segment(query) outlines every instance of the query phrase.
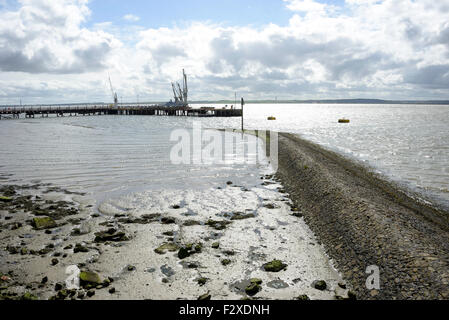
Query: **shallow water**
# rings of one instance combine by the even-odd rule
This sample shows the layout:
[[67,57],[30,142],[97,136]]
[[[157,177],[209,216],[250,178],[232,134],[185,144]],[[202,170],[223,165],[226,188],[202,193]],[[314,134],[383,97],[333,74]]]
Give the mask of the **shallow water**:
[[[201,123],[202,128],[240,128],[240,118],[199,118],[132,116],[96,116],[92,117],[72,117],[0,121],[0,176],[3,181],[15,181],[19,183],[28,183],[36,181],[47,182],[70,189],[86,191],[99,200],[145,190],[200,189],[223,186],[228,181],[250,186],[257,184],[260,174],[269,171],[268,163],[243,163],[237,154],[231,152],[225,155],[226,163],[218,165],[178,165],[170,162],[170,153],[176,142],[170,141],[170,136],[174,129],[186,129],[191,136],[193,124]],[[245,129],[268,129],[298,133],[305,138],[364,162],[390,178],[445,205],[449,205],[449,145],[449,106],[401,105],[352,105],[300,104],[245,105]],[[351,124],[338,124],[337,120],[343,117],[350,118]],[[268,121],[267,116],[275,116],[277,121]]]

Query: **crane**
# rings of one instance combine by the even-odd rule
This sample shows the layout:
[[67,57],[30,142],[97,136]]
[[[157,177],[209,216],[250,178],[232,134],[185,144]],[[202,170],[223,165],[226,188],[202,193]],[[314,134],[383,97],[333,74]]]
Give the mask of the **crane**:
[[115,109],[116,108],[118,107],[118,97],[116,92],[114,92],[114,91],[110,77],[109,75],[109,80],[110,88],[112,95],[114,103],[113,105]]
[[184,99],[182,100],[186,103],[187,103],[188,95],[187,78],[187,76],[184,69],[183,70],[183,97]]
[[175,102],[176,104],[179,100],[176,90],[174,83],[172,81],[171,85],[172,84],[173,93],[174,93]]

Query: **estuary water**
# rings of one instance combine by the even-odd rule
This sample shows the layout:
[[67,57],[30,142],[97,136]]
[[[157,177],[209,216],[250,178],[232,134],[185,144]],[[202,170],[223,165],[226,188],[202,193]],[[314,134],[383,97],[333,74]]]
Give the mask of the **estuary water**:
[[[249,187],[260,185],[260,176],[270,172],[269,162],[258,154],[259,161],[244,161],[236,151],[224,151],[224,163],[211,165],[203,163],[176,164],[169,158],[178,140],[170,140],[175,130],[184,130],[194,144],[193,127],[210,128],[240,128],[240,118],[196,118],[149,116],[113,116],[67,117],[60,118],[42,118],[0,121],[0,182],[21,184],[38,182],[49,183],[71,190],[89,193],[100,202],[106,199],[136,192],[166,190],[203,190],[225,188],[228,181]],[[449,206],[449,106],[406,105],[308,104],[247,104],[245,108],[245,129],[265,129],[296,133],[325,147],[365,163],[390,179],[444,206]],[[350,124],[339,124],[338,119],[344,117],[350,119]],[[257,157],[249,151],[245,156],[246,160]],[[277,121],[267,121],[268,116],[275,116]],[[236,145],[245,144],[236,137]],[[192,145],[192,159],[196,158],[194,149]]]

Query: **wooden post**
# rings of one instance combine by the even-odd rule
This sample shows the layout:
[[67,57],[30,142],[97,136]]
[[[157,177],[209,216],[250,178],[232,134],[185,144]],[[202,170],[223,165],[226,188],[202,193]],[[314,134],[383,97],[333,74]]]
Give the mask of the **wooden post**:
[[242,111],[241,120],[241,128],[243,134],[244,128],[244,118],[243,114],[244,106],[245,103],[243,97],[241,99],[241,107]]

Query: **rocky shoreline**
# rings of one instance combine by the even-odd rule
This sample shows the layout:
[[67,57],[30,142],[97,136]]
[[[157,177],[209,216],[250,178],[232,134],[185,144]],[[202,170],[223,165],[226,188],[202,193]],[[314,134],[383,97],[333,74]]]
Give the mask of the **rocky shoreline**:
[[[0,253],[0,299],[45,300],[88,299],[162,299],[167,300],[184,299],[188,300],[221,299],[295,299],[299,300],[318,299],[354,299],[354,295],[330,262],[283,189],[269,174],[261,177],[259,184],[254,186],[238,186],[229,181],[217,189],[209,191],[212,197],[222,197],[223,208],[208,208],[207,193],[201,192],[190,200],[174,200],[179,191],[166,196],[174,202],[167,207],[152,208],[144,203],[141,208],[130,204],[125,197],[104,205],[97,211],[93,200],[82,193],[75,193],[46,184],[0,186],[0,235],[2,247]],[[143,193],[132,197],[141,197],[153,203],[156,195]],[[164,206],[170,200],[163,199]],[[183,199],[191,197],[189,192]],[[80,286],[71,287],[74,282]]]
[[[354,290],[359,299],[449,299],[449,214],[411,197],[401,189],[375,175],[366,168],[335,153],[324,149],[293,134],[281,133],[279,137],[279,167],[276,177],[281,181],[294,203],[301,211],[307,224],[320,240],[337,267]],[[366,270],[371,264],[380,268],[380,290],[368,289],[365,284],[368,277]]]

